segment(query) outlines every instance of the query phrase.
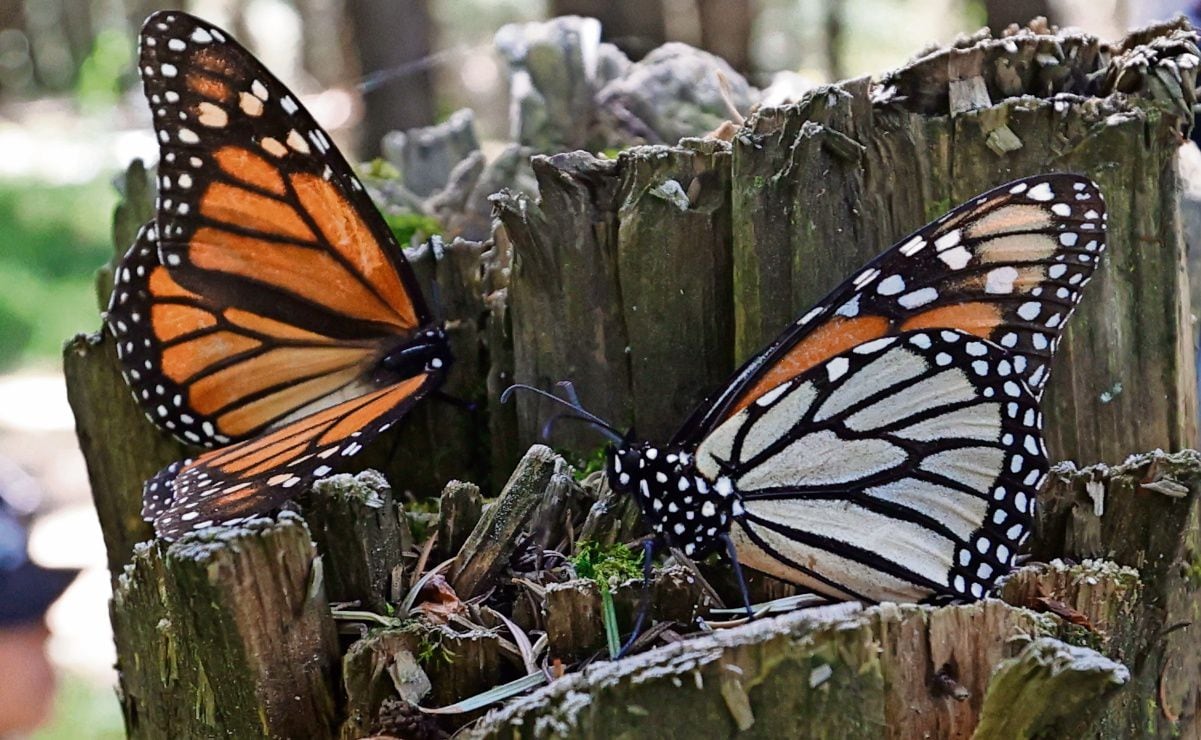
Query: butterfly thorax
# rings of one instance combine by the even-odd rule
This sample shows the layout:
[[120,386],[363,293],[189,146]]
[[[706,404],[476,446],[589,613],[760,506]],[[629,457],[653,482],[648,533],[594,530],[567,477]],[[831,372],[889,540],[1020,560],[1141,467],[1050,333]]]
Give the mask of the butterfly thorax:
[[681,548],[688,556],[699,558],[722,548],[721,537],[730,530],[732,508],[737,504],[728,486],[718,488],[696,470],[694,456],[678,449],[660,448],[645,442],[630,442],[617,449],[610,449],[607,462],[607,475],[610,486],[615,491],[632,495],[637,502],[649,527],[655,535],[670,546]]
[[380,362],[380,367],[401,377],[414,377],[423,373],[442,374],[448,372],[454,360],[445,330],[441,327],[431,327],[420,332],[411,339],[384,356]]

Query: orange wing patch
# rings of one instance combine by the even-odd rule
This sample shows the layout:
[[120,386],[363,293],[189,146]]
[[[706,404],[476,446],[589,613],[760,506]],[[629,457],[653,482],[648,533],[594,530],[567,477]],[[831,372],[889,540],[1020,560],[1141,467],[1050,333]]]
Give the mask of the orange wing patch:
[[901,325],[900,331],[947,328],[956,329],[989,340],[1002,321],[1000,306],[991,303],[973,302],[932,309],[911,317]]
[[156,266],[150,272],[148,280],[148,288],[151,294],[160,300],[169,299],[188,299],[194,301],[200,301],[200,296],[182,287],[172,278],[164,267]]
[[204,414],[213,414],[245,397],[252,396],[268,389],[293,383],[298,379],[354,368],[360,368],[374,355],[370,350],[347,348],[277,348],[217,371],[193,383],[189,395],[189,401],[194,408]]
[[[289,205],[279,200],[221,182],[213,182],[205,192],[200,201],[200,210],[202,215],[215,221],[237,225],[271,235],[311,242],[315,241],[316,237],[294,209]],[[197,235],[209,229],[202,228],[197,231]]]
[[377,245],[376,249],[364,249],[362,245],[376,241],[371,232],[358,213],[330,183],[322,178],[306,174],[296,174],[291,179],[301,206],[313,217],[327,242],[346,259],[352,262],[354,268],[376,288],[398,317],[402,326],[411,328],[417,324],[414,308],[393,267],[387,259],[383,248]]
[[216,331],[166,348],[162,354],[162,366],[164,374],[176,383],[182,383],[213,365],[233,355],[252,350],[262,345],[260,341],[229,331]]
[[327,336],[300,328],[288,323],[259,315],[250,311],[236,308],[227,308],[222,314],[229,322],[239,327],[258,334],[268,335],[278,340],[300,341],[312,344],[346,344],[341,340],[334,340]]
[[725,418],[733,416],[771,389],[806,372],[811,368],[855,346],[884,336],[890,332],[890,320],[880,316],[862,316],[854,318],[835,318],[820,326],[793,347],[783,356],[745,393],[732,405]]
[[228,102],[232,97],[231,91],[227,84],[224,80],[199,72],[191,72],[186,77],[186,85],[190,90],[203,97],[216,102]]
[[271,285],[324,306],[349,319],[357,319],[402,326],[395,312],[386,305],[330,253],[321,250],[272,242],[205,227],[197,231],[190,246],[189,256],[193,264],[202,269],[235,275]]
[[278,170],[263,158],[243,147],[230,145],[220,148],[213,156],[218,166],[228,175],[247,184],[275,194],[283,198],[287,192],[285,183]]
[[[350,400],[316,413],[263,436],[201,455],[181,471],[181,475],[203,466],[218,469],[224,473],[235,473],[262,466],[264,470],[282,468],[298,456],[285,454],[303,448],[319,455],[329,450],[314,449],[310,443],[315,442],[321,446],[341,443],[352,433],[358,431],[394,408],[406,398],[417,392],[427,381],[427,376],[418,376],[394,385]],[[356,423],[352,425],[344,424],[352,417]]]
[[216,317],[206,309],[187,305],[162,303],[151,306],[151,320],[155,336],[162,342],[169,342],[180,337],[215,326],[217,322]]
[[360,372],[359,367],[350,367],[344,370],[290,385],[277,392],[241,406],[218,417],[217,422],[223,433],[232,436],[241,436],[259,426],[263,419],[276,419],[281,418],[306,405],[331,393],[355,380]]

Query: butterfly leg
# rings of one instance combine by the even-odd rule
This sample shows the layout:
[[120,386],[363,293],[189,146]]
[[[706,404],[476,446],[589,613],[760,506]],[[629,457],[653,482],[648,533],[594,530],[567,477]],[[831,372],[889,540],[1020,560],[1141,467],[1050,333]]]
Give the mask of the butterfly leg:
[[616,657],[620,658],[626,655],[642,632],[642,627],[650,607],[650,588],[653,571],[653,559],[656,542],[654,537],[648,537],[643,542],[643,581],[638,610],[633,630],[627,641],[621,648]]
[[726,549],[726,553],[732,565],[736,579],[738,583],[741,595],[748,619],[753,619],[754,615],[751,606],[748,589],[739,560],[738,559],[735,546],[728,533],[721,534],[721,538],[725,545]]

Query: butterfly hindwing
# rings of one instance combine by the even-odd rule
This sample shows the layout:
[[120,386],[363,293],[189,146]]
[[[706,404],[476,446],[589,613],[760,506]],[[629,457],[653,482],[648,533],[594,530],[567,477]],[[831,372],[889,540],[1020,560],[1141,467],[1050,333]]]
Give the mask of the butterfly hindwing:
[[1048,468],[1037,401],[1015,370],[1012,355],[987,340],[956,330],[907,332],[871,341],[827,360],[767,392],[718,427],[696,451],[696,469],[718,488],[732,487],[739,502],[733,506],[733,536],[741,560],[752,567],[841,597],[911,601],[929,597],[980,598],[1009,567],[1028,533],[1035,497]]
[[143,515],[152,520],[159,535],[172,540],[187,531],[219,523],[231,523],[262,512],[272,510],[336,469],[346,459],[357,453],[407,413],[413,404],[430,392],[439,380],[432,375],[421,375],[341,403],[262,436],[205,453],[196,458],[171,464],[147,483]]
[[677,441],[699,441],[705,432],[777,385],[852,347],[890,334],[921,329],[953,328],[991,341],[1012,354],[1016,374],[1038,398],[1048,378],[1048,365],[1067,320],[1080,299],[1083,286],[1089,281],[1105,246],[1105,205],[1097,186],[1085,177],[1068,174],[1048,174],[1013,181],[972,199],[897,243],[855,274],[804,315],[767,348],[747,362],[716,399],[698,410],[677,436]]

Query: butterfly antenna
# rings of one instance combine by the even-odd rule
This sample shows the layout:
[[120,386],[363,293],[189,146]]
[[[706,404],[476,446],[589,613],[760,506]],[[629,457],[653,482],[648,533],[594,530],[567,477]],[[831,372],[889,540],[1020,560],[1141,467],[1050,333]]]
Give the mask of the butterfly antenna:
[[592,427],[608,439],[615,444],[620,445],[623,440],[619,434],[607,427],[599,425],[594,419],[586,418],[575,413],[561,412],[551,416],[544,424],[540,433],[543,439],[548,439],[555,423],[561,420],[570,420],[582,422]]
[[564,381],[567,385],[573,398],[565,399],[541,389],[525,384],[514,384],[508,387],[502,394],[500,398],[501,403],[506,403],[516,391],[521,390],[533,393],[545,399],[570,409],[571,414],[561,414],[551,418],[543,430],[544,436],[557,418],[574,418],[592,425],[613,442],[620,443],[623,438],[620,432],[610,424],[599,417],[583,408],[569,381]]

